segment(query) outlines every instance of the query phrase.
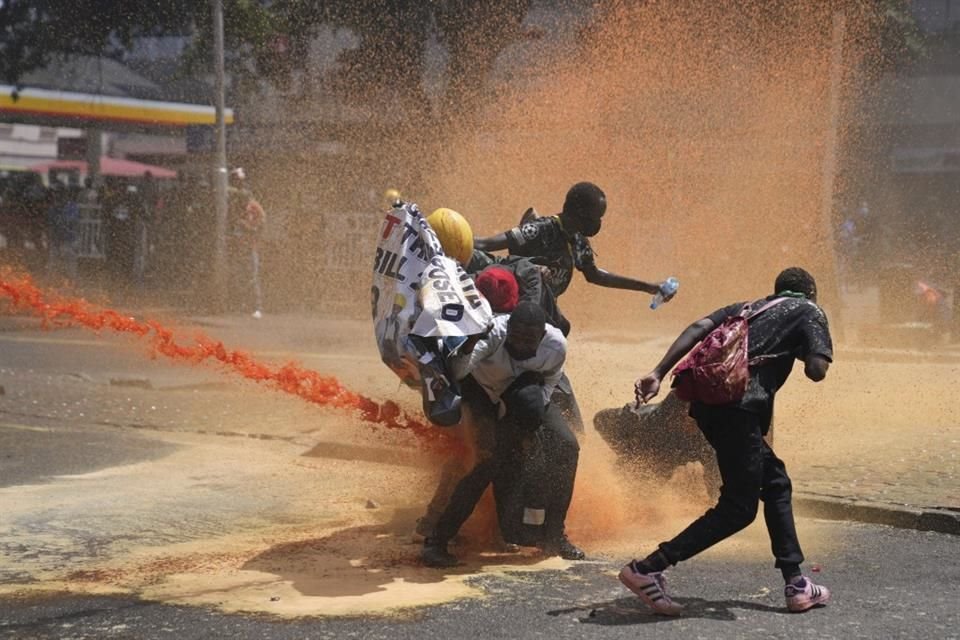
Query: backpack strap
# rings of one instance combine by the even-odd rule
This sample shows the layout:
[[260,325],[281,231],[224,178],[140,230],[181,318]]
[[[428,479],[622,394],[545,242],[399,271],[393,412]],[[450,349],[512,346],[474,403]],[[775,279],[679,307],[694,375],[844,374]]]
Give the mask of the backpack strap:
[[[782,357],[786,355],[790,355],[790,352],[784,352],[780,353],[760,355],[750,359],[747,366],[761,365],[771,360]],[[749,323],[749,320],[772,307],[788,299],[788,297],[782,297],[769,301],[756,311],[744,317]],[[749,304],[745,306],[749,307]]]
[[748,321],[765,311],[790,298],[786,297],[780,297],[768,302],[755,311],[753,311],[750,303],[745,304],[740,313],[744,318]]

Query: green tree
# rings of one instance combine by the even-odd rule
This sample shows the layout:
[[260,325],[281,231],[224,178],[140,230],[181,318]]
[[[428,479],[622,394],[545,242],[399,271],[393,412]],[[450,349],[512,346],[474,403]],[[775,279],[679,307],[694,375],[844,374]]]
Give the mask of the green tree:
[[[309,45],[323,23],[351,28],[359,37],[360,46],[341,55],[338,85],[345,95],[360,100],[370,97],[371,91],[386,92],[413,111],[425,105],[422,81],[425,45],[433,27],[450,52],[450,79],[445,103],[461,109],[479,99],[498,53],[522,35],[520,26],[530,6],[530,0],[363,0],[224,0],[225,34],[229,72],[241,82],[264,77],[280,85],[308,63]],[[0,80],[15,86],[28,72],[43,66],[56,56],[83,54],[122,57],[138,36],[193,35],[183,63],[193,71],[210,68],[211,53],[211,3],[203,0],[161,0],[149,3],[130,0],[0,0]]]

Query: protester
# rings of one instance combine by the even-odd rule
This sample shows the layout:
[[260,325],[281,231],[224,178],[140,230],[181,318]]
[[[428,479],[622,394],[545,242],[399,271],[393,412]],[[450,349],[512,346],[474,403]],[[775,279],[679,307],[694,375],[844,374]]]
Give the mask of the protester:
[[[424,542],[421,558],[425,565],[436,567],[454,566],[458,560],[448,550],[448,544],[472,512],[487,486],[501,476],[515,476],[517,461],[530,437],[538,438],[550,460],[548,484],[553,489],[544,498],[542,524],[544,535],[540,547],[547,553],[569,559],[583,559],[583,552],[569,541],[565,533],[565,519],[572,495],[579,454],[579,444],[551,399],[562,374],[566,351],[566,342],[559,330],[546,324],[542,309],[534,303],[522,302],[510,314],[496,317],[488,336],[480,340],[471,353],[459,356],[451,362],[455,375],[461,382],[465,402],[478,431],[488,437],[492,433],[494,442],[479,456],[473,469],[460,480],[431,534]],[[512,482],[507,487],[494,485],[499,508],[505,503],[507,490],[516,488]]]
[[[418,518],[413,536],[415,541],[422,542],[430,536],[441,515],[448,506],[450,499],[457,484],[471,469],[470,460],[465,460],[460,456],[454,456],[447,460],[441,467],[438,484],[423,516]],[[473,253],[473,237],[472,230],[464,217],[456,211],[446,208],[437,208],[426,219],[437,238],[445,255],[454,259],[462,266],[458,258],[467,258]],[[453,428],[459,437],[470,450],[470,454],[476,461],[493,455],[493,431],[488,424],[475,422],[468,416]]]
[[[620,581],[660,615],[679,615],[683,608],[667,594],[663,573],[668,567],[690,558],[748,526],[756,517],[759,499],[764,501],[764,516],[776,563],[786,583],[784,592],[788,610],[796,613],[828,601],[830,592],[803,575],[800,567],[804,559],[796,533],[791,498],[791,482],[783,463],[763,439],[771,422],[775,395],[789,376],[795,358],[803,361],[806,376],[817,383],[825,378],[832,357],[832,344],[826,317],[816,302],[816,285],[813,276],[796,266],[782,271],[775,280],[774,294],[751,304],[752,312],[775,304],[751,318],[747,332],[750,359],[754,361],[742,399],[720,406],[694,401],[689,412],[715,451],[723,484],[717,504],[670,541],[661,543],[658,549],[643,559],[630,561],[619,573]],[[744,311],[744,303],[736,303],[722,308],[690,325],[674,342],[652,372],[636,380],[635,391],[638,402],[647,402],[658,394],[663,376],[715,328]]]
[[[517,256],[499,258],[487,253],[475,250],[467,272],[481,264],[491,264],[475,275],[477,286],[490,302],[493,310],[499,313],[509,313],[518,302],[527,300],[539,305],[543,309],[548,323],[558,328],[566,338],[570,331],[570,323],[560,310],[552,290],[544,282],[544,269],[528,258]],[[573,431],[578,434],[585,433],[584,422],[569,377],[564,373],[557,387],[557,393],[554,399],[558,404],[561,412]],[[503,295],[511,288],[510,281],[518,289],[515,301],[511,296],[504,300]]]
[[[488,253],[475,250],[471,260],[466,268],[467,272],[475,276],[477,285],[490,301],[495,312],[509,312],[519,301],[528,300],[537,304],[544,310],[548,323],[559,328],[566,338],[570,331],[570,323],[560,310],[552,290],[544,282],[544,268],[536,264],[529,258],[518,256],[498,257]],[[494,299],[499,295],[493,288],[503,286],[508,274],[517,287],[516,299],[512,301],[512,306],[502,305],[498,309]]]
[[561,213],[547,217],[536,217],[530,209],[526,212],[519,226],[497,235],[476,239],[475,248],[489,252],[508,249],[510,254],[529,257],[547,268],[543,279],[557,297],[561,296],[571,283],[574,269],[580,270],[590,283],[606,287],[639,291],[651,294],[659,293],[662,283],[651,283],[611,273],[598,267],[588,238],[599,233],[607,206],[605,193],[591,182],[581,182],[572,186],[566,195]]
[[[477,288],[485,297],[495,313],[511,313],[520,301],[527,300],[539,304],[547,313],[547,322],[569,331],[569,324],[557,308],[552,292],[542,281],[542,269],[526,258],[515,256],[500,258],[487,253],[473,250],[473,234],[468,222],[458,213],[446,207],[434,211],[427,219],[445,253],[462,265],[468,263],[468,271],[478,265],[495,265],[474,275]],[[494,456],[494,424],[489,421],[471,419],[470,412],[457,428],[463,440],[471,449],[473,460],[456,457],[446,461],[442,468],[438,485],[424,515],[418,519],[414,537],[418,541],[429,537],[441,515],[448,506],[456,485],[478,461]],[[583,433],[583,421],[565,373],[552,399],[561,415],[575,432]],[[464,391],[464,401],[468,408],[474,403],[476,394]],[[501,477],[499,497],[505,496],[507,483]]]
[[[488,252],[508,249],[511,255],[509,260],[517,256],[527,257],[538,268],[536,276],[522,263],[515,265],[515,269],[524,269],[524,276],[517,270],[517,277],[530,286],[531,280],[540,279],[551,295],[542,295],[540,302],[549,315],[555,319],[565,336],[569,336],[570,324],[557,307],[557,300],[567,289],[572,279],[574,269],[580,270],[589,282],[600,286],[638,291],[654,294],[659,293],[664,283],[651,283],[611,273],[598,267],[588,238],[600,232],[607,205],[605,193],[596,185],[589,182],[581,182],[572,186],[567,192],[561,213],[547,217],[538,217],[531,207],[524,213],[519,226],[498,235],[476,239],[474,256],[469,268],[477,271],[494,262],[506,266],[501,259],[492,258]],[[565,375],[560,384],[562,394],[557,396],[563,405],[563,411],[576,433],[584,433],[583,421],[571,382]],[[664,296],[664,301],[672,300],[673,294]]]

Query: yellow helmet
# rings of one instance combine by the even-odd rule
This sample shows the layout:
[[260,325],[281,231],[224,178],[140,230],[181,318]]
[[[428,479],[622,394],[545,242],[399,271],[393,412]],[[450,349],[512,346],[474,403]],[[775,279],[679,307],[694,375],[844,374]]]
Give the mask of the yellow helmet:
[[438,208],[427,217],[427,221],[437,236],[446,255],[465,265],[470,262],[474,247],[472,230],[469,224],[461,214],[449,208]]
[[396,293],[394,300],[394,305],[401,308],[405,307],[406,303],[406,299],[404,295],[400,293]]

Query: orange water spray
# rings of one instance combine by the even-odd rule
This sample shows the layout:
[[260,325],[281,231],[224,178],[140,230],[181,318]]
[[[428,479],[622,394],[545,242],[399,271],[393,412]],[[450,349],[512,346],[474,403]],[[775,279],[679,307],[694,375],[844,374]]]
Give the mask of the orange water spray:
[[278,368],[258,361],[247,353],[228,349],[220,342],[198,332],[192,345],[178,342],[172,330],[153,320],[141,321],[114,310],[100,308],[82,299],[62,298],[39,289],[29,276],[0,271],[0,299],[8,299],[15,311],[28,312],[42,319],[44,328],[79,326],[98,332],[106,329],[119,333],[127,333],[149,341],[153,352],[176,360],[194,363],[217,363],[234,373],[319,405],[358,411],[363,421],[391,429],[401,429],[412,433],[425,448],[448,453],[461,453],[462,444],[447,433],[405,413],[392,401],[378,402],[344,387],[336,377],[323,375],[290,362]]

